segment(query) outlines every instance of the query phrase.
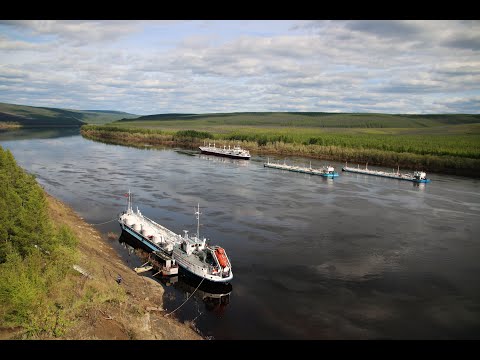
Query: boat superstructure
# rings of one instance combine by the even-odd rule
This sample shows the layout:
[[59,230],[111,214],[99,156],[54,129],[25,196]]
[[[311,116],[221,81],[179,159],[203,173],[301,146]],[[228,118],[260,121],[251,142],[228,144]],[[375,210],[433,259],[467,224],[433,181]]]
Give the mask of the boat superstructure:
[[268,158],[266,163],[264,163],[264,167],[266,167],[302,173],[314,175],[318,175],[323,177],[330,178],[338,177],[338,174],[332,166],[326,165],[320,168],[311,168],[311,162],[309,167],[304,167],[292,165],[288,165],[284,162],[283,164],[270,162]]
[[400,173],[399,168],[397,168],[397,171],[387,172],[386,171],[372,170],[368,169],[368,162],[364,169],[360,169],[358,164],[356,168],[347,166],[347,163],[342,169],[342,171],[357,173],[361,174],[377,176],[402,180],[410,181],[418,183],[427,183],[432,181],[426,177],[426,172],[420,171],[414,171],[413,174],[407,173]]
[[165,261],[172,260],[171,265],[177,265],[192,274],[213,282],[228,282],[233,279],[232,267],[229,259],[225,251],[222,247],[214,245],[210,245],[206,243],[207,238],[200,238],[199,231],[200,221],[200,210],[198,205],[195,214],[197,217],[197,234],[192,236],[188,235],[188,231],[184,230],[184,236],[177,234],[143,215],[137,207],[136,211],[132,211],[131,200],[131,194],[129,190],[127,210],[121,213],[118,220],[122,229],[138,241],[142,248],[155,254],[158,260],[161,256]]
[[202,153],[207,154],[227,157],[241,159],[250,160],[251,156],[248,150],[242,149],[240,146],[236,145],[232,148],[229,144],[228,148],[224,144],[223,148],[215,146],[215,142],[212,147],[211,143],[208,143],[208,146],[204,145],[199,147]]

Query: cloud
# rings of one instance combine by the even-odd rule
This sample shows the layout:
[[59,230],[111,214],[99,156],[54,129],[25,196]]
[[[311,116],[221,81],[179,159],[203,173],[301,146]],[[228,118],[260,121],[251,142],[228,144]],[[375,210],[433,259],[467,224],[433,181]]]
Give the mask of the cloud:
[[390,20],[372,20],[360,21],[347,21],[345,26],[353,32],[358,31],[374,35],[378,37],[387,38],[403,38],[417,35],[421,32],[421,28],[414,22]]
[[25,99],[27,105],[49,106],[48,99],[57,99],[78,108],[103,108],[143,114],[166,112],[290,111],[349,111],[403,113],[419,113],[456,110],[480,112],[480,105],[474,101],[480,94],[479,22],[453,21],[269,21],[230,22],[160,21],[4,21],[0,22],[0,101],[8,102],[17,99]]
[[11,20],[7,21],[2,21],[3,24],[12,26],[21,29],[29,31],[34,35],[49,35],[57,37],[61,39],[70,41],[72,45],[77,46],[86,45],[90,42],[101,42],[112,41],[131,33],[140,29],[137,22],[133,21],[120,21],[116,20],[106,21],[78,21],[74,20],[68,21],[44,20]]

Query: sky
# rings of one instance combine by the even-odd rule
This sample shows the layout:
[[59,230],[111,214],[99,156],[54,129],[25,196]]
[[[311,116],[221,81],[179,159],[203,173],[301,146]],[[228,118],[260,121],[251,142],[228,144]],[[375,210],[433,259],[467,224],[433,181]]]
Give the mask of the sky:
[[137,21],[117,20],[65,20],[59,21],[37,20],[0,20],[0,102],[81,110],[115,110],[141,115],[165,113],[197,113],[287,111],[320,112],[405,113],[415,114],[440,113],[480,113],[480,20],[320,20],[316,21],[284,20],[148,20]]

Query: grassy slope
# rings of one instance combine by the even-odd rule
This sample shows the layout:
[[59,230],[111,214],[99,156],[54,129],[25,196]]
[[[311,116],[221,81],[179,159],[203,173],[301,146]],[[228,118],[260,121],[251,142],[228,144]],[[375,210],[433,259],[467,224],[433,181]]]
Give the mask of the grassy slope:
[[124,119],[117,121],[111,125],[122,126],[147,127],[151,128],[160,127],[174,130],[183,129],[220,129],[226,127],[294,127],[317,128],[421,128],[450,125],[480,123],[480,115],[471,114],[409,115],[374,114],[338,113],[267,113],[260,113],[192,114],[164,114],[144,116],[133,119]]
[[261,145],[278,142],[309,145],[316,144],[327,146],[336,146],[355,149],[375,149],[383,151],[406,152],[420,154],[457,156],[476,159],[480,158],[480,115],[459,114],[455,115],[399,115],[377,114],[339,114],[317,113],[239,113],[235,114],[210,114],[202,115],[180,114],[167,114],[142,117],[128,121],[117,121],[111,124],[118,128],[162,130],[166,134],[172,134],[176,131],[189,129],[210,132],[215,138],[237,141],[253,141]]
[[105,124],[119,119],[136,117],[136,115],[121,112],[111,111],[79,110],[71,110],[55,108],[39,107],[0,103],[0,122],[17,123],[23,126],[32,127],[36,126],[40,127],[49,126],[80,126],[86,123],[97,124]]

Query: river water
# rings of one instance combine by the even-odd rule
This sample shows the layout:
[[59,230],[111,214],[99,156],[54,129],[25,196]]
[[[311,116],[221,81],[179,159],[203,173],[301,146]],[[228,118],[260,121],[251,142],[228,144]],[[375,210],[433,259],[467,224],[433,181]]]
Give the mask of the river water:
[[[11,150],[20,166],[37,176],[38,182],[51,194],[68,204],[89,223],[97,224],[114,219],[126,207],[125,194],[131,188],[134,204],[148,217],[178,233],[197,231],[194,207],[199,203],[202,215],[200,233],[208,238],[210,243],[224,247],[232,263],[234,274],[230,293],[220,298],[212,292],[199,290],[175,314],[181,321],[193,321],[203,335],[217,339],[479,339],[480,328],[480,180],[437,174],[427,174],[432,183],[416,185],[410,182],[342,172],[340,163],[330,162],[341,175],[334,180],[262,167],[265,157],[253,156],[250,161],[219,158],[187,151],[143,149],[105,144],[82,138],[77,131],[40,133],[26,130],[0,132],[0,145]],[[196,286],[175,277],[171,284],[165,283],[164,307],[170,312],[186,300]],[[111,231],[120,234],[119,224],[114,221],[97,227],[104,234]],[[125,260],[138,265],[139,259],[129,259],[127,250],[118,243],[116,247]],[[310,160],[290,157],[287,163],[308,164]],[[312,167],[323,165],[324,161],[312,161]]]

